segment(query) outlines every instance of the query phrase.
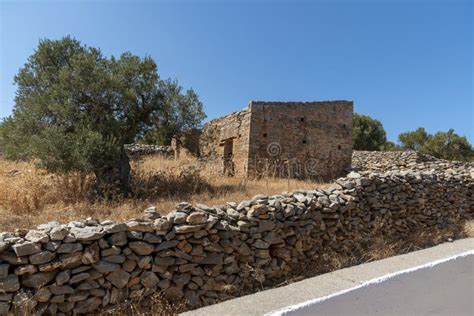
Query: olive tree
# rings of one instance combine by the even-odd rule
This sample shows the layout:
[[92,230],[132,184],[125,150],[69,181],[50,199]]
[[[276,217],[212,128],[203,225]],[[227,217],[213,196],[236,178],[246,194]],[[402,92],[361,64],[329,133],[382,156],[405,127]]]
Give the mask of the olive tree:
[[96,174],[96,188],[100,194],[112,189],[124,193],[129,193],[130,165],[123,145],[132,142],[140,135],[149,130],[160,116],[172,114],[166,103],[166,96],[161,86],[156,64],[151,57],[140,58],[128,52],[117,58],[104,56],[99,49],[84,45],[74,38],[66,37],[59,40],[41,40],[37,48],[14,78],[17,87],[17,91],[12,115],[4,120],[0,128],[0,145],[6,157],[14,159],[35,159],[40,166],[51,172],[64,173],[72,171]]
[[353,148],[356,150],[363,150],[374,151],[383,150],[387,143],[386,133],[383,126],[381,122],[368,116],[355,113],[353,115],[353,129],[352,133],[353,139]]

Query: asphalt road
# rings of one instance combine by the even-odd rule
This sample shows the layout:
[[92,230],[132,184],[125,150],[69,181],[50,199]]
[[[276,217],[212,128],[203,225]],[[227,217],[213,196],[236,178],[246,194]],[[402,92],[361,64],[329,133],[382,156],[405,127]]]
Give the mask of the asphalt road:
[[451,315],[474,315],[474,254],[449,261],[430,267],[399,275],[382,282],[366,286],[350,292],[333,297],[315,304],[284,313],[284,315],[300,316],[327,315]]

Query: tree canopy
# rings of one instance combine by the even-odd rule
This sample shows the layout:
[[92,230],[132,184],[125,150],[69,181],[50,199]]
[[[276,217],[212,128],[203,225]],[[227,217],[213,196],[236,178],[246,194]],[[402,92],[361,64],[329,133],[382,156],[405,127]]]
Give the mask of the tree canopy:
[[353,148],[356,150],[364,150],[373,151],[382,150],[387,141],[386,133],[381,122],[368,116],[354,113],[353,118]]
[[[148,56],[142,58],[127,52],[118,57],[105,58],[99,49],[82,45],[77,39],[66,37],[59,40],[41,40],[37,48],[14,78],[17,87],[17,91],[12,115],[4,120],[0,128],[0,143],[5,156],[15,159],[37,159],[41,167],[53,172],[64,172],[75,171],[87,173],[93,172],[96,176],[98,188],[110,187],[113,182],[121,192],[127,192],[130,173],[130,167],[123,145],[131,142],[156,126],[161,126],[170,120],[174,130],[192,125],[198,125],[203,118],[202,105],[194,91],[190,90],[183,95],[177,81],[161,81],[154,60]],[[178,124],[168,117],[177,118]],[[195,110],[200,113],[193,115]]]
[[164,96],[163,111],[159,116],[154,117],[154,121],[153,127],[145,132],[141,138],[141,141],[148,144],[154,144],[169,145],[174,135],[179,135],[184,131],[193,129],[199,127],[206,116],[203,110],[202,104],[194,90],[190,89],[183,93],[183,89],[176,80],[166,79],[168,80],[160,80],[159,86]]
[[398,139],[399,145],[387,140],[385,131],[381,122],[368,116],[354,113],[353,120],[353,146],[354,150],[384,151],[403,150],[414,150],[421,153],[433,156],[437,158],[449,160],[468,161],[474,161],[474,151],[472,146],[466,138],[458,135],[451,129],[446,132],[439,131],[433,135],[428,133],[425,129],[421,127],[415,130],[399,134]]
[[399,135],[399,140],[403,149],[410,149],[442,159],[464,161],[474,161],[474,150],[472,146],[468,141],[466,137],[462,137],[455,133],[453,129],[451,129],[446,132],[438,132],[433,135],[429,134],[422,128],[418,128],[416,131],[403,133]]
[[424,128],[421,127],[416,130],[411,132],[407,132],[399,134],[398,139],[404,149],[408,149],[417,151],[421,150],[424,144],[431,139],[431,135],[430,135],[426,132]]

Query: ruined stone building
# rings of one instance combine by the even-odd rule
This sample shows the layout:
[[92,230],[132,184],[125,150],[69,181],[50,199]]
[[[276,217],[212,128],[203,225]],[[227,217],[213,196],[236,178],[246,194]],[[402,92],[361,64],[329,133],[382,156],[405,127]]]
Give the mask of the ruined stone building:
[[317,179],[329,179],[342,175],[351,164],[352,142],[352,123],[353,101],[291,102],[271,102],[251,101],[245,109],[211,121],[204,126],[200,140],[200,156],[214,162],[214,167],[221,172],[252,177],[266,174],[282,177],[309,177]]

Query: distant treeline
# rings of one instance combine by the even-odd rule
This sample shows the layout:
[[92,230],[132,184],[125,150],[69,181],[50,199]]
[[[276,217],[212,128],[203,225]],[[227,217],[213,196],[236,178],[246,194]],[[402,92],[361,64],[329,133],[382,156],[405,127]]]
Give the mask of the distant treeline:
[[449,160],[468,161],[474,161],[474,151],[473,147],[469,142],[466,137],[457,135],[452,128],[446,132],[440,131],[430,135],[422,126],[414,131],[409,131],[398,135],[398,144],[387,140],[384,128],[381,122],[368,116],[354,113],[353,120],[353,148],[356,150],[381,151],[408,150],[414,150],[421,153],[433,156],[437,158]]

